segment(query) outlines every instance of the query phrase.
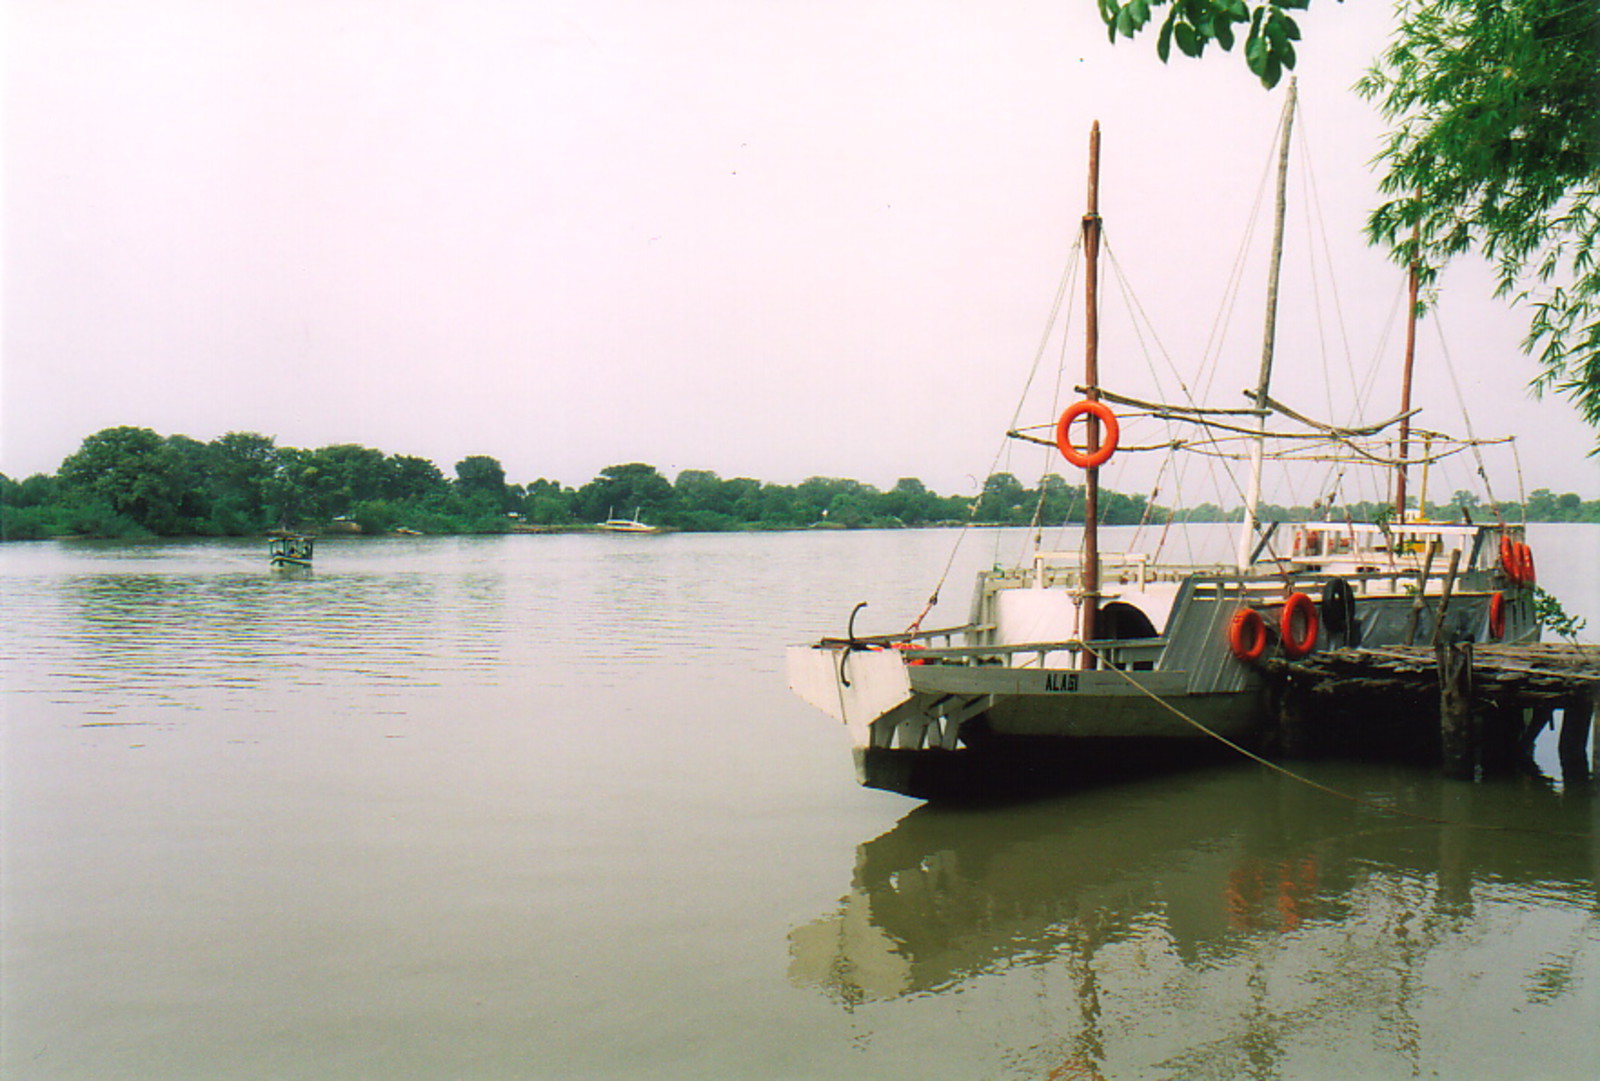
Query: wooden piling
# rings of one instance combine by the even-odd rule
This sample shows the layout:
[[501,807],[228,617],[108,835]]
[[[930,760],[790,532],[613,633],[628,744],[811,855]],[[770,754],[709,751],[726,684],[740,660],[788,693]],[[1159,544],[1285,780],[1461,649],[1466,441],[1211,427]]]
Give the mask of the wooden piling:
[[1567,700],[1563,705],[1558,747],[1561,766],[1564,774],[1587,774],[1590,764],[1589,744],[1595,709],[1595,700],[1589,696],[1580,696]]
[[[1306,748],[1312,753],[1436,754],[1446,776],[1469,779],[1532,765],[1533,744],[1559,708],[1563,775],[1579,780],[1600,772],[1600,740],[1593,733],[1600,716],[1600,645],[1553,643],[1449,643],[1447,633],[1432,646],[1349,647],[1315,651],[1302,659],[1270,658],[1261,665],[1272,679],[1275,734],[1283,754]],[[1438,729],[1426,704],[1436,694],[1438,703]]]
[[1475,773],[1475,766],[1472,700],[1472,643],[1450,644],[1440,643],[1436,648],[1440,696],[1440,724],[1442,765],[1444,774],[1452,779],[1471,780]]
[[1484,776],[1512,774],[1532,759],[1531,740],[1525,742],[1526,729],[1522,710],[1516,707],[1480,702],[1476,712],[1482,737],[1481,769]]
[[1425,551],[1423,565],[1417,579],[1416,590],[1405,628],[1404,644],[1409,646],[1414,643],[1420,619],[1425,607],[1426,586],[1432,572],[1433,561],[1439,549],[1439,541],[1430,540]]
[[1279,752],[1286,758],[1297,759],[1308,757],[1310,750],[1311,706],[1309,693],[1294,680],[1288,680],[1280,687],[1277,699],[1277,728]]
[[[1453,549],[1450,553],[1448,568],[1442,589],[1438,608],[1434,615],[1434,624],[1430,643],[1436,646],[1444,639],[1445,620],[1458,574],[1461,553],[1459,549]],[[1425,587],[1425,580],[1421,585]]]

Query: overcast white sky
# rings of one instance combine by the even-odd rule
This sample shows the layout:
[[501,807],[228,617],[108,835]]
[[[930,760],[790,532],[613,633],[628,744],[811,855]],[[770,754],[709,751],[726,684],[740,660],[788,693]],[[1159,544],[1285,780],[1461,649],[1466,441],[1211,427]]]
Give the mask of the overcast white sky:
[[[0,470],[15,477],[54,469],[89,432],[124,423],[207,440],[232,430],[261,431],[292,447],[352,442],[433,459],[446,471],[468,453],[499,457],[512,480],[582,484],[607,464],[632,461],[789,483],[820,473],[883,485],[916,475],[941,492],[969,491],[995,460],[1083,210],[1086,131],[1097,117],[1104,128],[1102,203],[1109,241],[1177,367],[1193,367],[1205,347],[1267,160],[1282,95],[1263,92],[1232,54],[1160,65],[1151,39],[1108,45],[1092,0],[448,0],[145,0],[129,2],[14,0],[5,33],[4,306]],[[1386,3],[1319,4],[1306,20],[1300,74],[1305,139],[1351,351],[1360,367],[1399,364],[1399,273],[1359,239],[1382,121],[1348,90],[1388,34]],[[1445,278],[1441,324],[1478,434],[1517,434],[1527,485],[1600,496],[1592,437],[1563,400],[1529,401],[1533,363],[1517,350],[1525,319],[1493,299],[1482,268],[1461,266]],[[1304,179],[1295,184],[1278,383],[1283,398],[1328,412],[1320,358],[1311,279],[1295,269],[1306,228]],[[1237,405],[1259,357],[1260,273],[1251,268],[1212,391],[1219,404]],[[1459,431],[1460,415],[1431,330],[1424,332],[1419,423]],[[1145,356],[1109,315],[1102,367],[1106,384],[1150,392]],[[1397,366],[1382,370],[1369,413],[1388,415],[1398,398]],[[1156,468],[1131,456],[1110,486],[1144,491]],[[1001,460],[1031,483],[1037,463]]]

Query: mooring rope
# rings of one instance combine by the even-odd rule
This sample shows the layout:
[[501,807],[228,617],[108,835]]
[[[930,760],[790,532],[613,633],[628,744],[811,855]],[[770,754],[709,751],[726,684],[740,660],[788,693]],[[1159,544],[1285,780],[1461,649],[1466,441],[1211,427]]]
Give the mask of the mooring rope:
[[1099,661],[1102,668],[1115,673],[1141,693],[1196,730],[1245,757],[1287,778],[1339,799],[1385,814],[1421,821],[1429,824],[1493,832],[1519,833],[1576,838],[1594,838],[1593,832],[1549,830],[1527,827],[1459,822],[1387,806],[1328,786],[1271,761],[1215,731],[1147,688],[1122,669],[1108,664],[1098,651],[1079,641],[1078,646]]

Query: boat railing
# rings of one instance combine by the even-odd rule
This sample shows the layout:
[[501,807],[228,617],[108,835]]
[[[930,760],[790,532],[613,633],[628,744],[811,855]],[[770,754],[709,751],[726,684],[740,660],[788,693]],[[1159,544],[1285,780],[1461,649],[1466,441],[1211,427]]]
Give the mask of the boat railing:
[[1067,653],[1073,655],[1075,667],[1077,657],[1087,647],[1099,657],[1105,666],[1122,669],[1152,669],[1165,646],[1165,638],[1156,638],[1098,640],[1086,643],[1078,639],[925,649],[915,653],[918,662],[955,663],[978,665],[989,663],[1004,663],[1014,667],[1049,668],[1048,659],[1052,654]]
[[[1318,595],[1335,579],[1346,582],[1356,594],[1402,594],[1429,593],[1429,586],[1440,586],[1452,581],[1452,571],[1447,560],[1435,560],[1432,564],[1350,572],[1308,569],[1259,570],[1253,575],[1202,575],[1194,578],[1194,590],[1217,596],[1225,595],[1258,602],[1280,601],[1292,591]],[[1453,591],[1459,595],[1464,593],[1462,579],[1470,575],[1481,593],[1487,572],[1467,570],[1458,566],[1454,571]]]
[[[1102,572],[1132,571],[1140,588],[1149,582],[1151,571],[1151,556],[1147,553],[1124,552],[1120,553],[1104,553],[1099,556],[1099,562]],[[1080,553],[1071,551],[1037,551],[1033,558],[1033,569],[1036,585],[1044,587],[1049,569],[1062,568],[1081,572],[1082,561]]]
[[1291,553],[1276,558],[1310,566],[1387,563],[1393,569],[1414,568],[1427,558],[1430,548],[1438,555],[1457,550],[1462,552],[1465,567],[1474,567],[1489,549],[1488,536],[1499,533],[1501,527],[1462,523],[1419,521],[1387,524],[1322,521],[1294,523]]
[[823,648],[838,648],[842,647],[876,649],[907,647],[918,649],[934,648],[931,643],[942,640],[945,648],[951,648],[956,636],[968,637],[993,630],[992,624],[969,623],[961,626],[923,630],[919,629],[893,633],[873,635],[856,635],[848,637],[824,637],[817,644]]
[[[1104,584],[1133,585],[1141,589],[1156,581],[1177,582],[1198,573],[1226,571],[1222,564],[1157,564],[1148,553],[1103,553],[1098,560]],[[1076,585],[1082,578],[1081,553],[1068,551],[1041,551],[1034,554],[1030,566],[996,567],[984,572],[984,577],[1000,589],[1021,586],[1044,588],[1062,585]]]
[[[1075,639],[998,644],[956,646],[952,643],[960,635],[967,640],[995,628],[982,624],[967,624],[963,626],[877,635],[862,635],[849,638],[825,637],[817,643],[820,648],[833,649],[902,650],[911,664],[955,664],[970,665],[1005,664],[1015,667],[1048,668],[1051,654],[1068,653],[1075,659],[1085,649],[1085,642]],[[1096,640],[1086,643],[1106,667],[1133,670],[1152,669],[1166,646],[1164,637],[1149,638]]]

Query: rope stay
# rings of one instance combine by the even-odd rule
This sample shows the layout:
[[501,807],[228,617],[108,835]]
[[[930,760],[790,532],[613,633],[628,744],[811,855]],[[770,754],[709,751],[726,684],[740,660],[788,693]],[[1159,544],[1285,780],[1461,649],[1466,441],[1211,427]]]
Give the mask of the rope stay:
[[1076,648],[1096,657],[1102,670],[1113,672],[1144,696],[1200,733],[1248,759],[1291,780],[1335,797],[1383,814],[1420,821],[1429,824],[1493,832],[1528,834],[1556,837],[1592,838],[1593,832],[1565,831],[1458,821],[1408,811],[1384,804],[1331,787],[1272,761],[1212,729],[1144,685],[1123,669],[1112,665],[1086,642],[1067,642],[1068,649]]

